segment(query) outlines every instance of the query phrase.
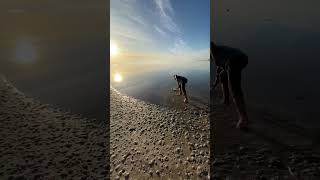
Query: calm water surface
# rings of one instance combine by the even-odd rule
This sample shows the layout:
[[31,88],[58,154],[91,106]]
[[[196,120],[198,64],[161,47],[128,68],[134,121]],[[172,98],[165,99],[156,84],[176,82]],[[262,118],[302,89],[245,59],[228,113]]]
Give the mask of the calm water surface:
[[214,16],[212,19],[212,38],[218,43],[240,48],[249,55],[249,64],[244,73],[244,87],[246,91],[246,95],[251,105],[272,111],[278,112],[287,115],[290,121],[307,128],[317,130],[320,126],[318,105],[320,100],[320,78],[319,73],[320,63],[318,54],[320,51],[320,20],[319,1],[309,0],[304,1],[296,0],[285,0],[281,1],[273,0],[264,0],[260,1],[248,0],[239,1],[235,0],[225,0],[223,1],[215,1],[212,5],[212,13]]
[[106,29],[106,1],[100,1],[90,2],[81,0],[75,3],[68,0],[63,2],[47,1],[25,2],[14,0],[5,0],[1,2],[0,11],[0,20],[3,24],[0,33],[0,73],[5,75],[18,89],[27,95],[36,99],[43,103],[53,104],[58,107],[93,118],[105,119],[106,114],[107,90],[107,63],[108,53]]
[[[177,87],[177,83],[173,78],[173,74],[178,74],[188,78],[188,82],[186,88],[188,94],[190,98],[190,104],[202,107],[208,105],[209,95],[210,65],[209,61],[194,61],[182,66],[168,64],[164,65],[148,64],[141,63],[133,65],[134,64],[118,64],[111,67],[111,85],[119,91],[130,96],[150,102],[168,107],[183,101],[183,98],[177,97],[172,90],[172,89]],[[129,69],[125,66],[135,67]]]

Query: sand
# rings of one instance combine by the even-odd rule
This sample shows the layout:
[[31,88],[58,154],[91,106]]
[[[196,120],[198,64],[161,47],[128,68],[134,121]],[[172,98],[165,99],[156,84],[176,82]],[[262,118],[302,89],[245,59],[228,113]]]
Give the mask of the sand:
[[197,110],[191,108],[180,110],[171,109],[162,107],[122,95],[113,89],[111,89],[111,117],[110,121],[111,159],[111,178],[116,179],[209,179],[209,128],[208,115],[206,112]]
[[[110,100],[111,109],[110,136],[111,141],[110,158],[110,168],[111,179],[206,179],[210,178],[223,179],[320,179],[320,165],[319,144],[316,138],[310,137],[308,133],[289,124],[272,113],[256,114],[249,110],[253,124],[250,131],[246,132],[235,129],[236,117],[234,106],[227,107],[214,100],[211,107],[212,135],[209,141],[209,121],[207,112],[191,106],[186,109],[180,108],[175,109],[162,107],[125,96],[111,89]],[[108,175],[108,128],[101,125],[92,120],[40,103],[33,99],[25,96],[4,79],[0,80],[0,179],[106,179]],[[209,171],[209,159],[212,167]],[[209,154],[209,144],[212,150]]]
[[[111,179],[206,179],[210,178],[219,179],[320,179],[320,156],[319,151],[313,139],[294,132],[294,128],[284,120],[280,121],[276,115],[269,113],[255,114],[249,106],[249,112],[252,123],[250,130],[245,132],[235,128],[237,117],[234,105],[228,106],[221,104],[221,92],[218,92],[212,102],[210,118],[213,133],[209,139],[209,120],[207,111],[191,106],[185,109],[177,96],[175,107],[166,108],[125,96],[112,89],[111,96]],[[262,117],[264,120],[257,119]]]
[[107,137],[106,128],[92,120],[67,112],[54,108],[49,105],[42,104],[31,98],[25,96],[2,77],[0,83],[0,175],[0,179],[104,179],[108,176],[107,165],[108,162],[106,157],[107,151]]
[[212,155],[211,166],[212,173],[211,177],[215,179],[310,179],[320,179],[320,157],[319,144],[316,137],[312,136],[305,130],[295,126],[291,123],[291,119],[287,119],[269,111],[265,109],[258,109],[255,107],[248,107],[251,124],[249,131],[242,131],[235,128],[237,120],[237,114],[234,105],[226,106],[220,103],[222,99],[221,91],[218,89],[212,97],[211,108],[212,113],[210,118],[212,122],[213,135],[211,143]]

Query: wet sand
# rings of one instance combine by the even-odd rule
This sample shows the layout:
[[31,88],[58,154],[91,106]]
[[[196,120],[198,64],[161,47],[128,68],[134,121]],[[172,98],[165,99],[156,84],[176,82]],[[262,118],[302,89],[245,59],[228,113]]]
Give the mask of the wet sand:
[[107,137],[106,128],[92,120],[51,107],[50,105],[42,104],[31,98],[25,96],[3,78],[1,78],[0,85],[0,160],[0,179],[105,179],[107,176],[107,165],[108,161],[106,157],[107,151]]
[[175,110],[148,103],[121,94],[111,88],[111,120],[110,124],[111,154],[111,178],[114,179],[201,179],[209,179],[209,128],[208,115],[205,111],[201,111],[190,107],[186,109]]
[[320,175],[320,150],[318,137],[312,135],[305,129],[296,126],[291,123],[291,119],[268,111],[265,109],[260,109],[250,106],[248,107],[251,123],[249,131],[241,131],[235,128],[237,120],[237,114],[234,105],[226,106],[220,103],[222,99],[222,92],[218,89],[212,96],[211,117],[213,132],[214,132],[212,146],[213,154],[211,162],[212,171],[214,179],[227,179],[225,178],[239,179],[319,179]]

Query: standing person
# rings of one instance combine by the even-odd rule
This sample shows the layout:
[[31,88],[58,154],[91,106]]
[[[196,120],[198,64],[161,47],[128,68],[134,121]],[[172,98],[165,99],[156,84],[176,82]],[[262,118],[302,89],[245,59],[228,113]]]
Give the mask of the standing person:
[[182,76],[176,75],[174,75],[174,79],[177,81],[178,87],[177,89],[173,89],[175,90],[179,90],[179,95],[183,94],[180,92],[183,92],[184,98],[184,102],[187,103],[188,103],[188,99],[185,87],[187,82],[188,82],[188,79]]
[[214,61],[215,65],[217,66],[216,79],[213,88],[215,88],[220,82],[222,83],[224,99],[224,102],[227,106],[229,103],[229,85],[231,86],[231,90],[236,107],[239,115],[239,119],[237,124],[237,128],[247,128],[249,122],[243,93],[241,85],[241,73],[243,69],[247,66],[248,62],[248,58],[246,54],[241,51],[241,50],[225,46],[218,46],[213,42],[211,40],[211,57]]

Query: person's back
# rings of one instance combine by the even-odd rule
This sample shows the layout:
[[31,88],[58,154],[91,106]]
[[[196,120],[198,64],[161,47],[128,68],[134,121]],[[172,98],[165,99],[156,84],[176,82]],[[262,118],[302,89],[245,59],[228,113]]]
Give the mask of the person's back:
[[[230,47],[221,45],[213,45],[212,51],[212,55],[214,59],[216,65],[222,67],[226,67],[226,64],[230,62],[227,61],[244,61],[247,59],[247,55],[240,50],[235,48]],[[246,62],[245,62],[243,63],[248,63]]]
[[182,76],[176,75],[176,79],[178,82],[179,83],[187,83],[188,81],[188,79],[187,78]]

